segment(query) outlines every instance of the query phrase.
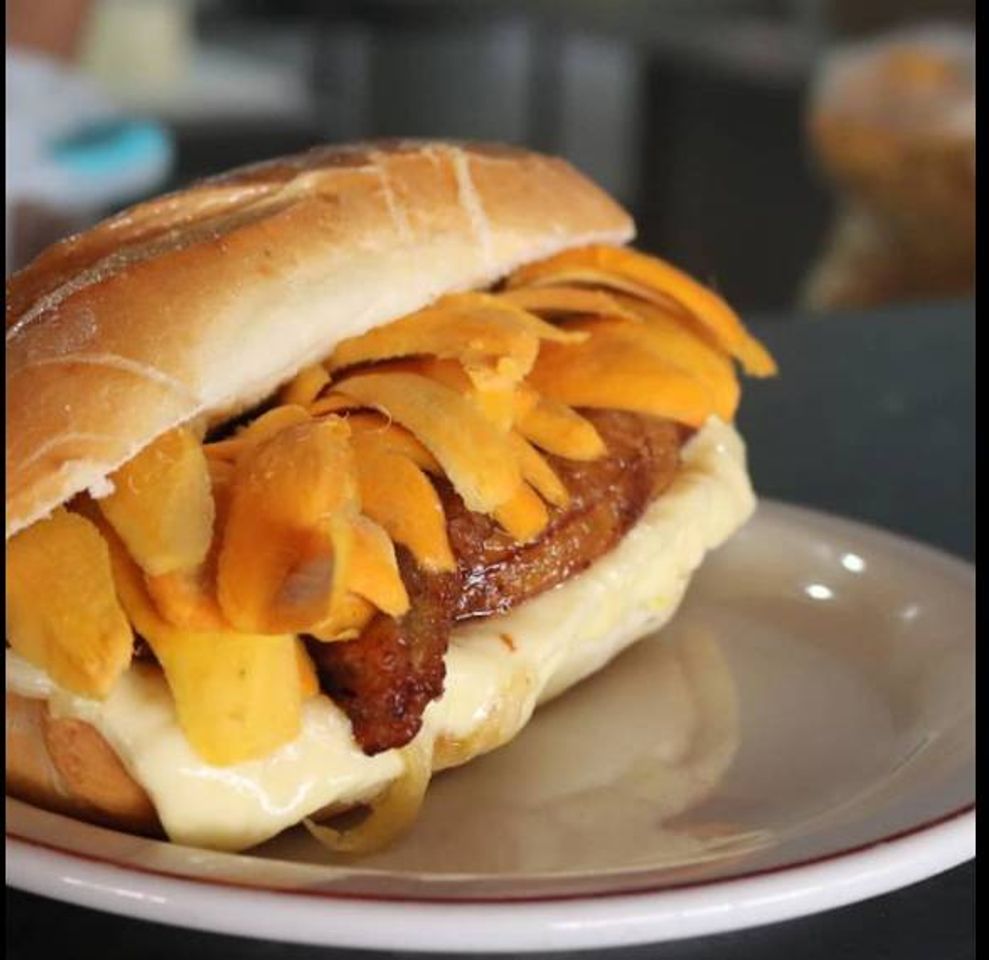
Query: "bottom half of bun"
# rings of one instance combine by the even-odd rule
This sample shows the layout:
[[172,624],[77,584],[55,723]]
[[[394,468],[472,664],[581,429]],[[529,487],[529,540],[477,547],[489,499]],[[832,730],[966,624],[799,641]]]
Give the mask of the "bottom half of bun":
[[525,726],[535,708],[602,667],[630,643],[662,626],[674,615],[690,579],[706,552],[727,539],[750,515],[754,506],[742,442],[733,428],[713,419],[684,447],[682,467],[673,483],[615,548],[581,574],[509,612],[459,627],[452,635],[444,694],[426,710],[422,730],[408,748],[366,757],[354,742],[346,716],[325,696],[312,697],[304,706],[303,729],[297,739],[263,759],[217,769],[203,762],[193,752],[177,724],[168,687],[155,665],[134,663],[105,701],[87,700],[56,687],[46,675],[7,650],[7,792],[42,807],[133,832],[162,834],[179,843],[225,850],[247,849],[304,820],[375,802],[408,775],[412,758],[428,773],[459,765],[512,739]]

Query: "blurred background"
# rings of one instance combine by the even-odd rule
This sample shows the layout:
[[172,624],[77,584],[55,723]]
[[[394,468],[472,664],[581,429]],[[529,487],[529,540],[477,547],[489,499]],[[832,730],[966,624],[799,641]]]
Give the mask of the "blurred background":
[[716,285],[742,310],[830,309],[971,296],[974,280],[974,0],[444,0],[7,0],[7,272],[23,263],[47,243],[138,198],[226,168],[324,142],[402,135],[484,138],[521,143],[566,156],[622,200],[637,218],[641,244]]

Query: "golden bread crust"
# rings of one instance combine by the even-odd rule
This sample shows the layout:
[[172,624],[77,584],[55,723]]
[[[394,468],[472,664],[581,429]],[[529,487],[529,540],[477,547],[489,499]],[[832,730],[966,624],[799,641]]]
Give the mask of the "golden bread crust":
[[7,283],[7,361],[6,534],[8,538],[80,491],[104,487],[107,475],[172,426],[201,417],[216,420],[251,406],[307,364],[329,353],[336,343],[419,308],[444,293],[490,284],[519,264],[590,242],[624,243],[633,235],[631,219],[611,198],[563,161],[516,149],[486,145],[406,141],[320,149],[238,170],[133,208],[48,250]]
[[52,717],[46,701],[29,698],[7,691],[5,706],[6,730],[6,793],[42,807],[88,821],[141,834],[161,835],[162,831],[153,805],[143,788],[131,777],[110,745],[90,724],[77,719]]

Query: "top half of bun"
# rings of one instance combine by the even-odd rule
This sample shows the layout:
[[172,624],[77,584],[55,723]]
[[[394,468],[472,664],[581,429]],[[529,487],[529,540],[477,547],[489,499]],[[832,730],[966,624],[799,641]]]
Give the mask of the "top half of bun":
[[172,426],[203,416],[217,419],[253,405],[307,364],[326,356],[338,341],[416,310],[441,294],[490,284],[520,264],[589,242],[624,243],[634,234],[631,219],[614,201],[563,161],[501,146],[436,142],[400,142],[322,149],[237,170],[131,209],[48,250],[8,282],[6,314],[7,468],[6,537],[10,537],[83,489],[99,490],[107,475]]

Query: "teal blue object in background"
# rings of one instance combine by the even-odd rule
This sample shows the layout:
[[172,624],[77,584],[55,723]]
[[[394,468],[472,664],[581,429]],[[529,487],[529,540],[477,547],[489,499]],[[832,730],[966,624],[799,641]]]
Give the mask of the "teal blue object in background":
[[173,153],[173,139],[164,127],[151,121],[122,120],[106,122],[80,130],[50,144],[50,158],[71,175],[86,177],[116,176],[138,168],[167,165]]

